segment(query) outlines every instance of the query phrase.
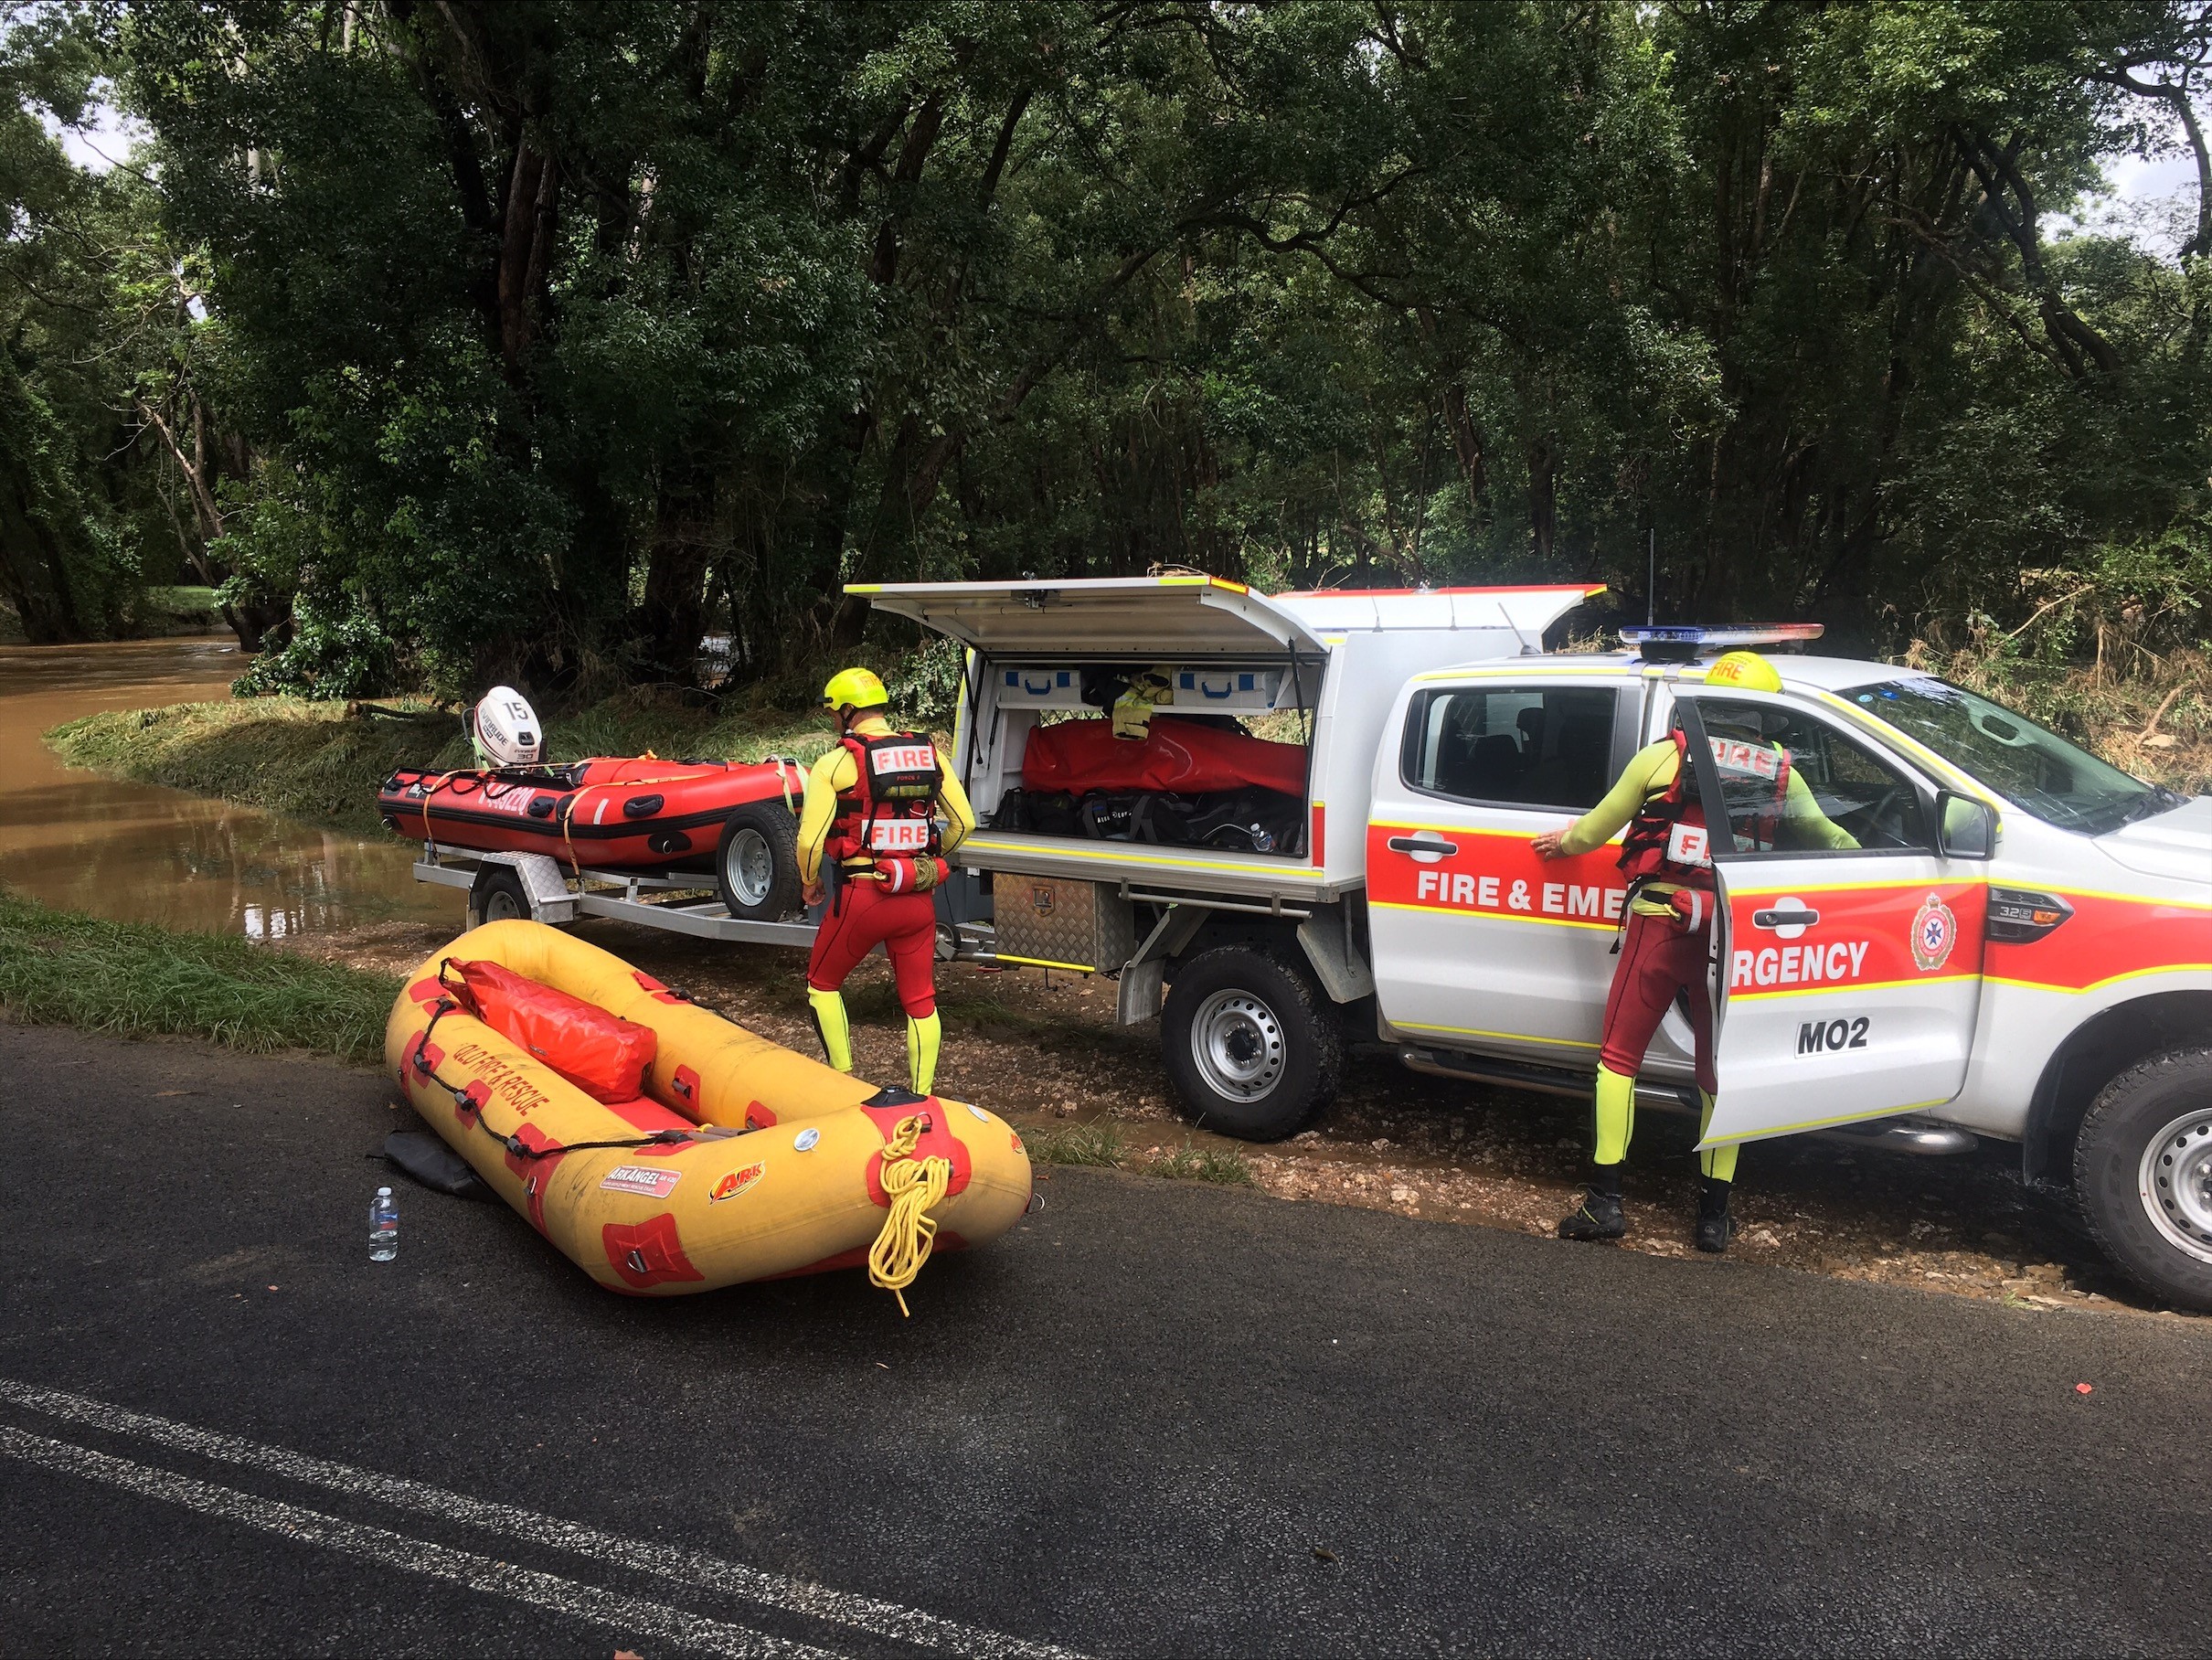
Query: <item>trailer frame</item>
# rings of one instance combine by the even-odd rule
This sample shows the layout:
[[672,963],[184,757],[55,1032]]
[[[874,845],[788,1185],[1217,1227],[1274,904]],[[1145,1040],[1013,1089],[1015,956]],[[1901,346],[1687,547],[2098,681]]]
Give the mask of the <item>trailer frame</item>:
[[[718,898],[713,897],[714,878],[705,872],[671,876],[580,867],[567,871],[552,855],[473,849],[426,840],[411,872],[418,882],[463,889],[471,895],[471,923],[481,922],[475,895],[484,868],[511,867],[521,881],[533,920],[563,927],[588,917],[600,917],[717,942],[762,944],[810,950],[819,928],[821,907],[809,911],[806,920],[760,921],[732,917]],[[941,917],[940,959],[992,963],[989,924]],[[705,899],[681,904],[648,899],[647,895],[707,894]],[[947,952],[945,931],[950,930],[952,949]]]

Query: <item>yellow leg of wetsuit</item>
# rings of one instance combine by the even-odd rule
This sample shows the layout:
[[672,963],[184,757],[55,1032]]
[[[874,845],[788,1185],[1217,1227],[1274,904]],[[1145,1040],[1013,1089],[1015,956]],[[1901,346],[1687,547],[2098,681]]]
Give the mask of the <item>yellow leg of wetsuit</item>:
[[1634,1080],[1601,1065],[1598,1069],[1595,1102],[1596,1136],[1593,1161],[1601,1165],[1623,1164],[1632,1133],[1634,1112]]
[[[1700,1173],[1703,1177],[1722,1182],[1732,1182],[1736,1173],[1740,1144],[1728,1144],[1702,1151],[1698,1154]],[[1713,1095],[1700,1091],[1703,1106],[1700,1126],[1701,1139],[1709,1126],[1716,1103]]]
[[931,1093],[941,1048],[941,1022],[940,1016],[935,1011],[919,1018],[909,1016],[907,1023],[907,1031],[910,1087],[914,1093],[926,1096]]
[[849,1073],[855,1069],[847,1014],[840,992],[818,990],[809,986],[808,999],[828,1063],[837,1070]]

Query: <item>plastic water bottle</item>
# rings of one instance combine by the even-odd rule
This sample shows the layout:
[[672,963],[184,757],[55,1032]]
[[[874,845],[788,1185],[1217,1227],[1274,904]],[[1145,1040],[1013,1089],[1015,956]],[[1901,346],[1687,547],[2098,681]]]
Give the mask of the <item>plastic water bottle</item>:
[[398,1212],[391,1187],[382,1186],[378,1189],[370,1208],[370,1259],[375,1261],[388,1261],[396,1258],[398,1243]]

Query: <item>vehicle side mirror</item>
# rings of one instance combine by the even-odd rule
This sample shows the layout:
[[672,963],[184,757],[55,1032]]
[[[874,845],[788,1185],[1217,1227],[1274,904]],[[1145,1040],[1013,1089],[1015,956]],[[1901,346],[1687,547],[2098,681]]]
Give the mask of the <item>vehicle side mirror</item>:
[[1947,790],[1938,791],[1939,853],[1947,857],[1983,860],[1994,858],[1996,825],[1995,812],[1986,803]]

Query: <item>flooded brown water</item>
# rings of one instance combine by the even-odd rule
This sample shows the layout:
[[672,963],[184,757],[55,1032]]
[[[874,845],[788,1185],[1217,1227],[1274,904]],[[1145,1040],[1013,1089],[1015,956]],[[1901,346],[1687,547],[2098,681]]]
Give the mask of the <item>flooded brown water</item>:
[[273,939],[324,932],[395,918],[461,924],[464,902],[456,891],[420,886],[410,876],[413,851],[406,844],[325,830],[271,814],[155,786],[117,781],[63,765],[40,740],[43,731],[94,712],[224,698],[244,659],[228,638],[193,638],[58,647],[0,646],[0,884],[47,904],[114,919]]

